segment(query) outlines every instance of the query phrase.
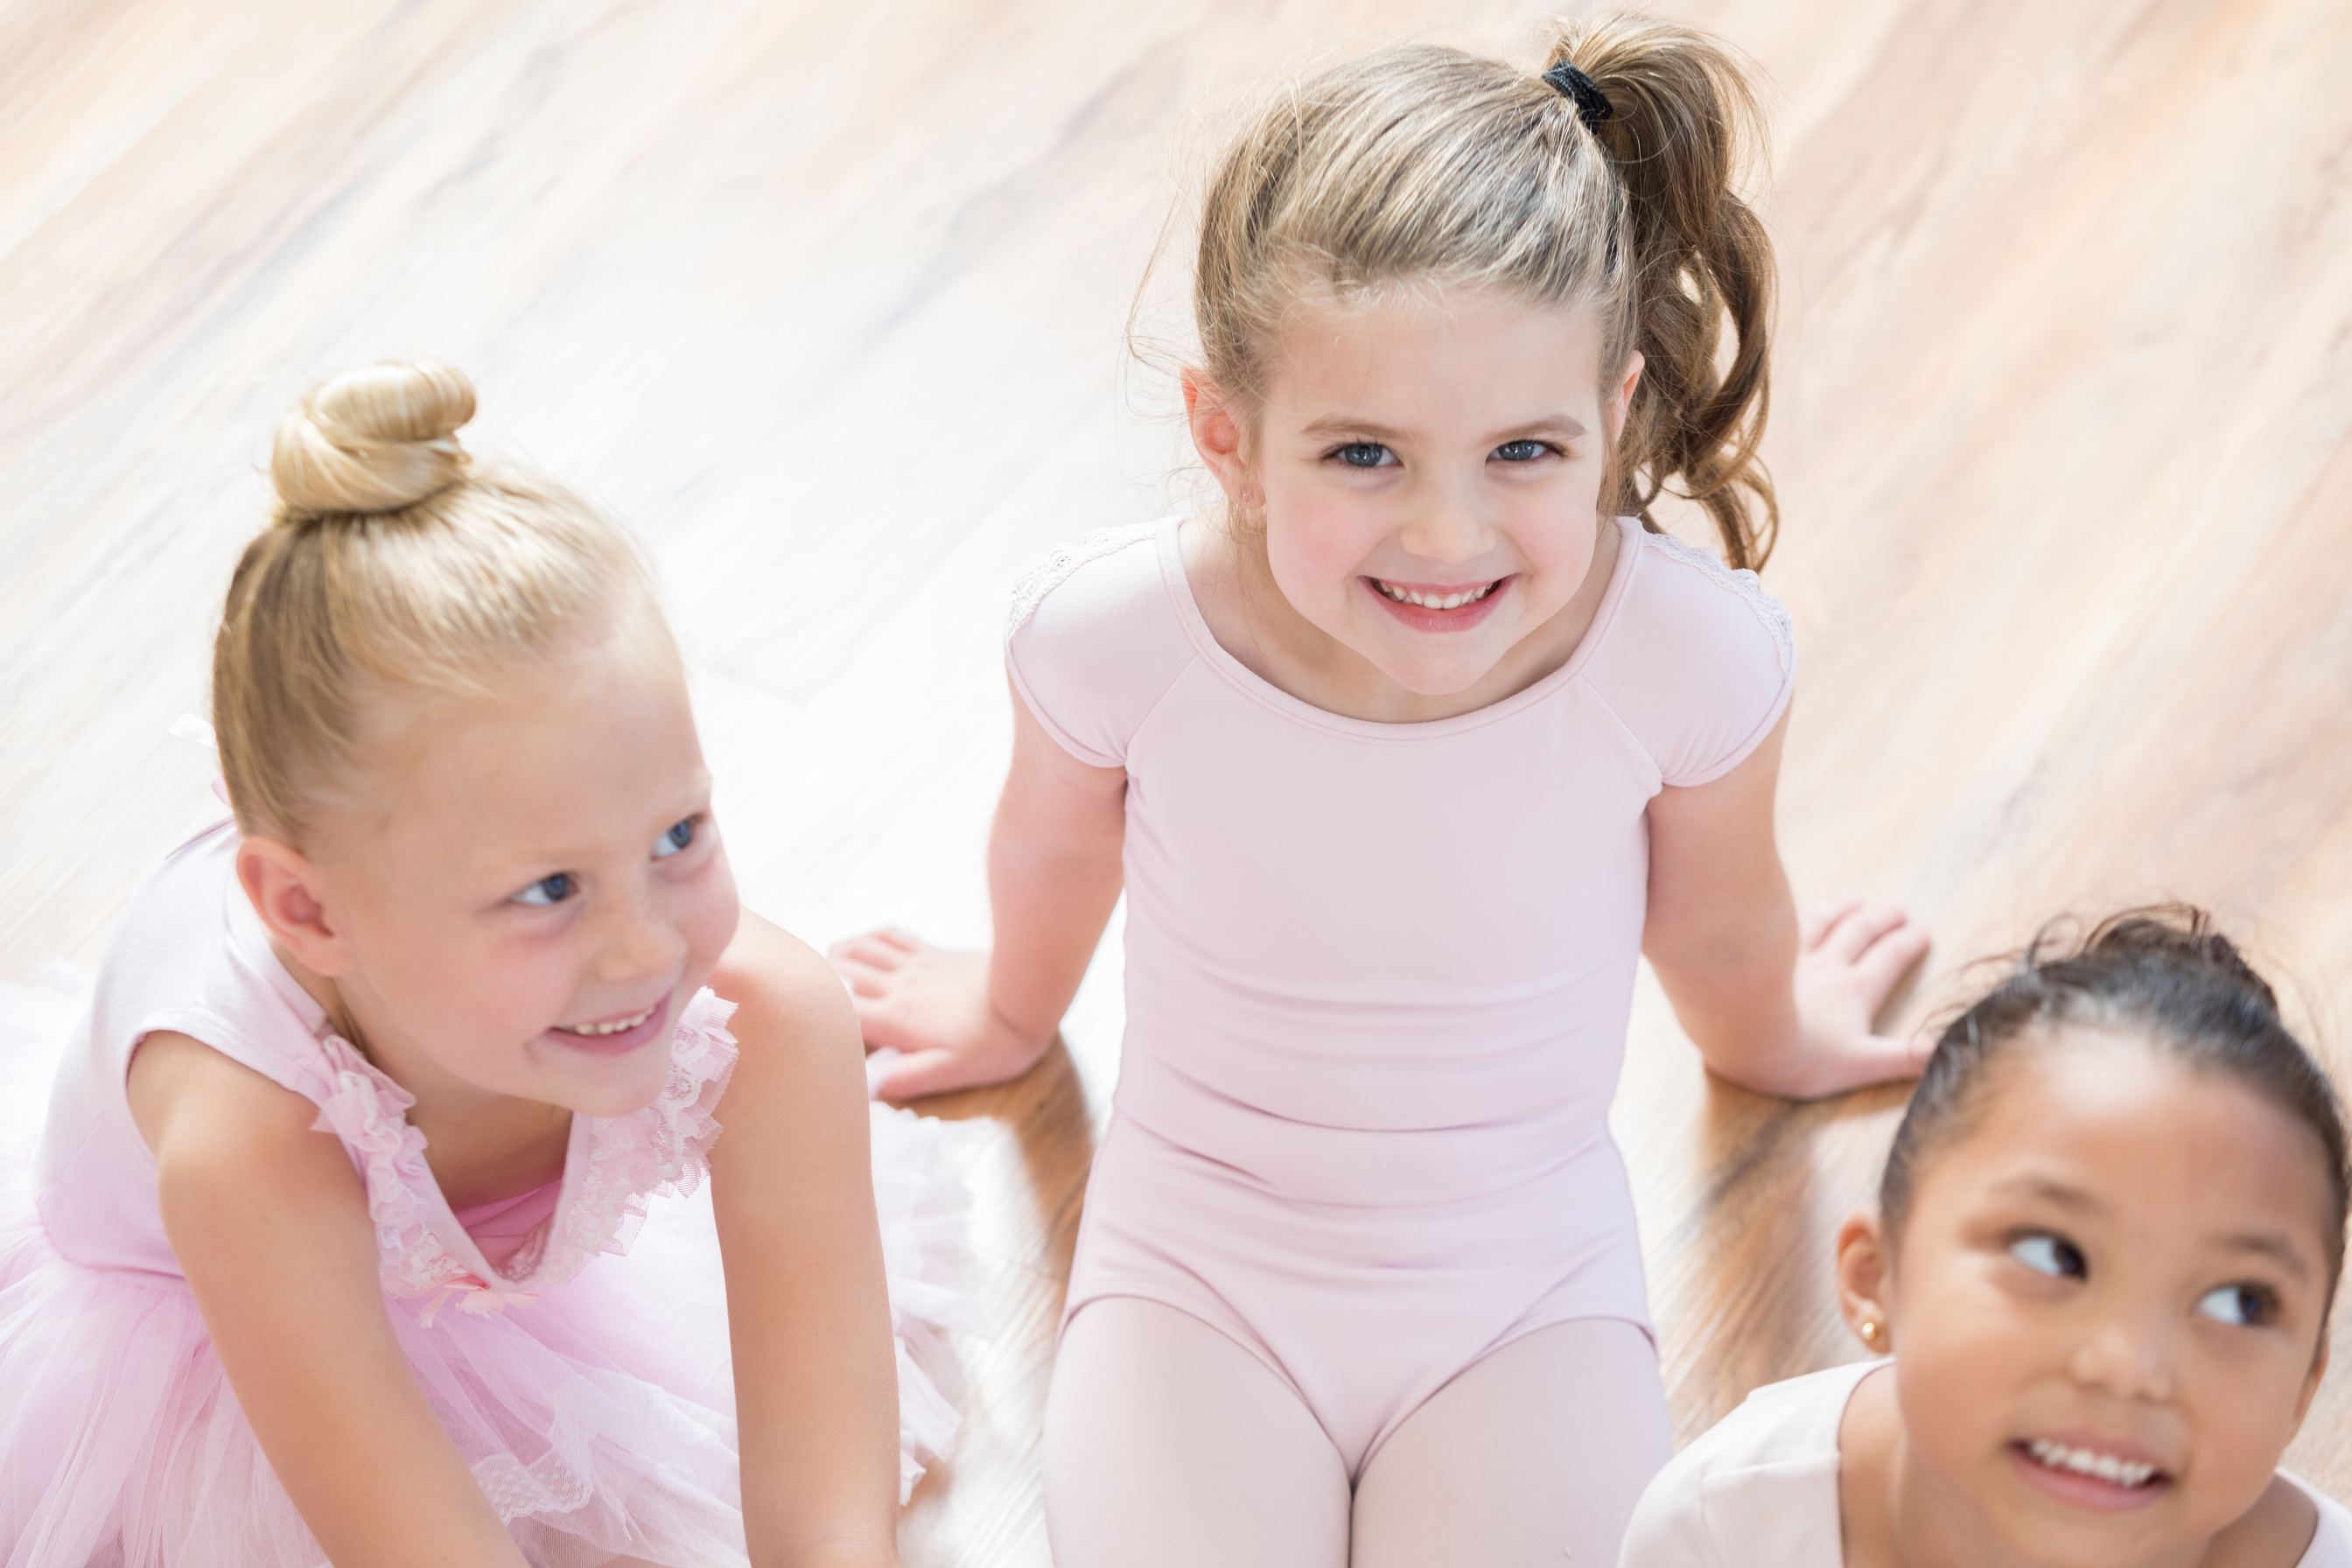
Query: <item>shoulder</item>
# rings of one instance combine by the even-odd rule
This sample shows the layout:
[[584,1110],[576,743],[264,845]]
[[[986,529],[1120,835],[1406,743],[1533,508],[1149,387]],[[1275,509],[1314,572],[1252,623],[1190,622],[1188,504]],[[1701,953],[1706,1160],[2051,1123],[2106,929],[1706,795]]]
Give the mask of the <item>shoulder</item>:
[[1785,606],[1763,588],[1752,571],[1730,571],[1708,550],[1629,525],[1625,536],[1632,553],[1620,565],[1624,585],[1606,615],[1586,679],[1650,751],[1666,784],[1685,785],[1706,783],[1734,767],[1769,731],[1793,692],[1796,663],[1790,620]]
[[846,1092],[861,1109],[864,1101],[864,1050],[857,1019],[844,984],[822,955],[793,935],[746,908],[733,939],[708,984],[727,1009],[725,1023],[737,1054],[725,1084],[719,1120],[730,1127],[755,1117],[781,1116],[789,1121],[795,1105],[807,1110],[812,1091],[828,1100]]
[[1077,542],[1057,545],[1015,584],[1007,625],[1007,637],[1017,637],[1042,614],[1049,631],[1057,626],[1099,623],[1142,606],[1156,595],[1164,597],[1155,542],[1163,523],[1149,522],[1097,530]]
[[847,1019],[854,1028],[855,1015],[841,980],[823,955],[794,935],[747,908],[742,910],[737,930],[709,981],[710,987],[737,1009],[750,1004],[775,1018],[821,1026]]
[[1760,1388],[1736,1410],[1679,1453],[1647,1488],[1629,1523],[1622,1568],[1680,1568],[1684,1565],[1740,1564],[1744,1568],[1809,1568],[1840,1562],[1837,1432],[1847,1399],[1869,1366],[1837,1368]]
[[320,1128],[320,1109],[308,1098],[184,1033],[160,1029],[146,1036],[131,1056],[125,1089],[135,1124],[156,1162],[159,1194],[169,1220],[178,1197],[188,1207],[204,1208],[223,1195],[257,1193],[357,1192],[359,1179],[337,1135]]
[[1793,668],[1794,647],[1790,616],[1780,600],[1764,588],[1756,571],[1729,569],[1714,552],[1670,535],[1643,531],[1634,536],[1639,559],[1628,589],[1628,611],[1645,626],[1765,660],[1780,668]]
[[1164,521],[1101,531],[1076,544],[1058,548],[1016,587],[1007,633],[1008,668],[1018,695],[1055,741],[1081,761],[1099,767],[1123,766],[1127,741],[1192,660],[1193,646],[1163,560],[1162,539],[1171,526]]
[[2352,1568],[2352,1510],[2292,1472],[2281,1470],[2277,1478],[2306,1500],[2317,1513],[2315,1529],[2294,1568]]

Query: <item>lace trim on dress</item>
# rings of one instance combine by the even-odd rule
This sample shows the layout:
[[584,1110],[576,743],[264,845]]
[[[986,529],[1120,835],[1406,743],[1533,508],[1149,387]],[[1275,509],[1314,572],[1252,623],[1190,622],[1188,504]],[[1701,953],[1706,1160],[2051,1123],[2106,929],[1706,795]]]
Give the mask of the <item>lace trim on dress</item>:
[[1075,545],[1061,545],[1015,584],[1007,626],[1008,638],[1022,627],[1046,596],[1082,566],[1151,536],[1161,524],[1155,521],[1100,529],[1089,534]]
[[586,1152],[588,1163],[569,1207],[554,1217],[556,1235],[537,1283],[551,1286],[568,1280],[598,1252],[625,1253],[645,1219],[648,1199],[656,1195],[688,1195],[698,1187],[709,1167],[709,1152],[720,1131],[714,1113],[738,1058],[737,1043],[724,1026],[735,1008],[705,988],[685,1010],[673,1040],[669,1078],[652,1103],[630,1116],[593,1121]]
[[563,1283],[598,1252],[625,1252],[654,1194],[688,1194],[699,1184],[719,1131],[714,1113],[738,1058],[735,1041],[725,1026],[734,1006],[705,988],[688,1005],[673,1039],[669,1079],[652,1102],[629,1116],[591,1120],[583,1152],[586,1164],[550,1226],[547,1239],[530,1243],[520,1256],[535,1256],[535,1267],[513,1281],[483,1279],[449,1251],[431,1227],[439,1195],[424,1156],[426,1137],[404,1120],[415,1098],[366,1060],[350,1043],[331,1032],[321,1039],[331,1079],[313,1128],[333,1132],[360,1155],[381,1257],[380,1279],[388,1294],[435,1298],[420,1319],[425,1323],[449,1300],[467,1313],[487,1313],[535,1300],[536,1289]]
[[1715,552],[1664,533],[1649,533],[1646,542],[1673,557],[1693,566],[1739,595],[1774,637],[1784,672],[1793,663],[1794,654],[1792,622],[1787,607],[1762,587],[1757,573],[1749,569],[1730,570]]
[[433,1176],[424,1159],[426,1138],[404,1119],[415,1099],[364,1058],[348,1041],[331,1032],[320,1042],[330,1068],[330,1089],[312,1128],[333,1132],[360,1156],[381,1258],[380,1279],[387,1293],[419,1297],[444,1291],[475,1277],[431,1232]]

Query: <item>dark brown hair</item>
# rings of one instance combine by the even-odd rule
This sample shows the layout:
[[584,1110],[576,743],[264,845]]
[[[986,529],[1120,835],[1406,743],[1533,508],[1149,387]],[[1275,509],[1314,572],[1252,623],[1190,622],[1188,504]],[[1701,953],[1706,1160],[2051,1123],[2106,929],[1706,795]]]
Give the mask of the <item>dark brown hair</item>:
[[2330,1303],[2345,1252],[2347,1203],[2352,1203],[2344,1116],[2338,1098],[2323,1068],[2282,1021],[2275,994],[2203,910],[2175,905],[2126,911],[2099,923],[2079,941],[2068,941],[2062,927],[2046,927],[2016,960],[2006,978],[1966,1009],[1942,1032],[1895,1135],[1882,1178],[1879,1201],[1885,1233],[1895,1246],[1917,1186],[1921,1166],[1938,1148],[1967,1133],[1994,1060],[2063,1025],[2130,1032],[2167,1058],[2195,1070],[2230,1078],[2256,1092],[2312,1131],[2323,1148],[2333,1205],[2326,1247]]
[[[1287,300],[1304,287],[1349,299],[1390,285],[1424,283],[1498,288],[1543,309],[1589,305],[1601,321],[1603,389],[1612,386],[1635,350],[1645,359],[1601,501],[1657,529],[1649,510],[1661,493],[1681,494],[1708,512],[1731,567],[1760,567],[1778,532],[1777,500],[1756,451],[1769,408],[1768,345],[1776,268],[1763,225],[1732,188],[1757,135],[1754,97],[1728,51],[1705,36],[1651,16],[1607,16],[1558,24],[1545,66],[1575,65],[1608,100],[1609,116],[1586,121],[1577,102],[1538,74],[1446,47],[1401,46],[1337,68],[1287,90],[1261,112],[1219,163],[1205,203],[1195,268],[1194,316],[1209,377],[1225,396],[1254,402],[1264,391],[1264,349]],[[1720,350],[1727,318],[1735,338],[1727,361]]]

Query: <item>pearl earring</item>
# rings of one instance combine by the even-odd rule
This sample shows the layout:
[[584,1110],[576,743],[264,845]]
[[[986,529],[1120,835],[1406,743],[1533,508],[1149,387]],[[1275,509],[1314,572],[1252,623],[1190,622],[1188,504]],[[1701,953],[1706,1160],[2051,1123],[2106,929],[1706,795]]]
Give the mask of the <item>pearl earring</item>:
[[1874,1320],[1865,1320],[1860,1325],[1859,1331],[1865,1343],[1874,1346],[1879,1333],[1879,1326]]

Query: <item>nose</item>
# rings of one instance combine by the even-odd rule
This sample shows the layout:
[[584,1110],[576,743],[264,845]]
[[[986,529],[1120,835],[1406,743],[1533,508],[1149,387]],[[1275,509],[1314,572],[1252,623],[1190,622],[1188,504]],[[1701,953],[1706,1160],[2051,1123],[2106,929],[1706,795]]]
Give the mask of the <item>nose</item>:
[[1494,524],[1475,498],[1457,486],[1434,487],[1399,531],[1398,542],[1405,551],[1415,557],[1456,566],[1487,552],[1494,546]]
[[2091,1323],[2073,1352],[2068,1371],[2077,1383],[2123,1399],[2162,1401],[2171,1398],[2175,1385],[2174,1359],[2176,1327],[2165,1313],[2151,1311],[2138,1314],[2115,1313]]
[[687,951],[687,941],[663,901],[649,888],[638,887],[610,902],[597,934],[593,972],[598,982],[618,985],[638,983],[676,971]]

